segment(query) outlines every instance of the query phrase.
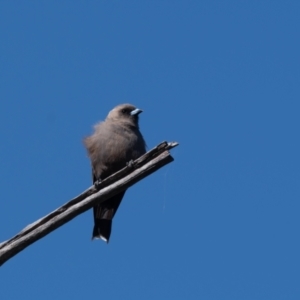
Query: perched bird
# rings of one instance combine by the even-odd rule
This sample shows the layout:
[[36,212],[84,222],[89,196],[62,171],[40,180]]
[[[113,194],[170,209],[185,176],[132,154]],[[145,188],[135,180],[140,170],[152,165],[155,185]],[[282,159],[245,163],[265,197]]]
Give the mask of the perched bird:
[[[111,175],[126,166],[127,163],[138,158],[146,152],[146,145],[143,137],[139,130],[138,120],[141,110],[130,104],[122,104],[111,110],[105,120],[95,126],[95,132],[90,136],[84,139],[84,143],[91,161],[92,169],[93,183],[100,181]],[[94,214],[94,226],[92,238],[100,238],[108,243],[111,234],[112,220],[126,191],[124,191],[103,202],[98,205],[94,206],[93,210]]]

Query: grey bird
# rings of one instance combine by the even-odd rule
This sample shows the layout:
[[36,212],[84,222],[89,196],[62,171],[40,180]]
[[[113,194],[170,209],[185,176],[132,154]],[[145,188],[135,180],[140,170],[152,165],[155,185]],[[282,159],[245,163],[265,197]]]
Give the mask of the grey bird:
[[[146,152],[146,145],[143,137],[139,130],[138,119],[139,121],[139,114],[143,111],[130,104],[122,104],[111,110],[105,120],[96,125],[94,133],[90,136],[84,139],[84,143],[91,161],[92,171],[93,183],[100,181],[111,175],[126,166],[131,160],[135,160]],[[110,237],[112,225],[112,220],[117,210],[126,191],[124,191],[103,202],[93,208],[94,218],[94,226],[92,235],[92,239],[96,238],[100,238],[108,243]]]

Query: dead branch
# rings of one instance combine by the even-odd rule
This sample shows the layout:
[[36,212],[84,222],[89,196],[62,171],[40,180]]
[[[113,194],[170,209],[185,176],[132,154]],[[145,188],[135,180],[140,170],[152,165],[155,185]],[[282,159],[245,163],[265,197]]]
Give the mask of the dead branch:
[[97,188],[93,186],[65,204],[44,217],[31,224],[26,227],[14,237],[0,244],[0,266],[12,257],[36,241],[40,239],[77,216],[82,213],[92,208],[95,204],[103,202],[122,191],[128,188],[142,179],[174,160],[168,151],[178,145],[177,141],[172,143],[163,142],[121,170],[102,181]]

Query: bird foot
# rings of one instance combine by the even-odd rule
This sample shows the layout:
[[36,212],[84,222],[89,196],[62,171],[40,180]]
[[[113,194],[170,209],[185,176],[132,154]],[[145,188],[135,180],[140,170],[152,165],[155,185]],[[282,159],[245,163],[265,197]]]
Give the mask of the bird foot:
[[134,162],[135,161],[131,160],[130,161],[126,163],[127,167],[133,169],[134,167]]
[[95,188],[98,190],[99,190],[101,182],[102,182],[101,179],[99,179],[95,181],[94,184]]

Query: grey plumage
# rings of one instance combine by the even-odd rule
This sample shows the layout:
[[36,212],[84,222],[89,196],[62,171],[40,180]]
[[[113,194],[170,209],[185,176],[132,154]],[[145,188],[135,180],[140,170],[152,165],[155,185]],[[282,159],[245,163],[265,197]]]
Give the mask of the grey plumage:
[[[85,139],[84,143],[91,161],[93,180],[94,184],[98,180],[102,180],[126,166],[129,161],[137,159],[146,152],[146,145],[142,135],[139,130],[138,121],[138,116],[142,111],[130,104],[123,104],[114,108],[108,115],[104,122],[101,122],[95,126],[95,133]],[[104,202],[98,205],[93,208],[94,214],[94,226],[92,238],[101,238],[107,242],[109,241],[111,230],[112,220],[126,191],[123,191]]]

